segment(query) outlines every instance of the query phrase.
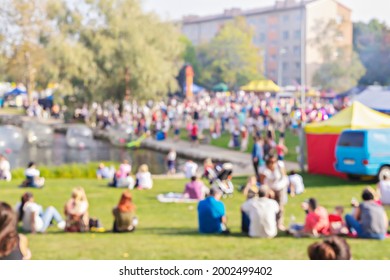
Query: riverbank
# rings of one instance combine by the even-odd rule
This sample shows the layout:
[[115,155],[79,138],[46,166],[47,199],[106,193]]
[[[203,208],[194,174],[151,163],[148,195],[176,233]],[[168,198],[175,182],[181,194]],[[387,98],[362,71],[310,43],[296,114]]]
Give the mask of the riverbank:
[[[202,162],[207,158],[211,158],[215,162],[231,162],[233,165],[234,175],[246,176],[253,175],[254,173],[250,154],[238,151],[210,145],[206,144],[202,144],[195,146],[190,142],[181,140],[175,141],[172,139],[167,139],[163,141],[158,141],[152,138],[148,138],[141,142],[141,148],[160,152],[164,153],[168,153],[171,149],[175,149],[178,156],[191,159]],[[67,130],[73,124],[65,124],[60,120],[52,119],[44,120],[37,120],[51,126],[55,132],[65,134]],[[14,116],[7,119],[7,123],[20,126],[25,121],[31,120],[31,118],[24,116]],[[104,130],[92,129],[95,138],[108,141],[109,137],[108,132]],[[299,165],[296,163],[287,161],[286,166],[287,170],[299,170]],[[175,175],[176,178],[180,178],[184,175],[180,174]]]

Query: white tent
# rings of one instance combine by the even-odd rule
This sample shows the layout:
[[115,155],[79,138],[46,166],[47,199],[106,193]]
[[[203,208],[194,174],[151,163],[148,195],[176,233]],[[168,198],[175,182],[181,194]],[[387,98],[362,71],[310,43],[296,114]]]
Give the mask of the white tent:
[[353,101],[358,101],[367,106],[375,110],[387,113],[390,113],[390,88],[388,88],[377,86],[370,86],[365,90],[355,97]]

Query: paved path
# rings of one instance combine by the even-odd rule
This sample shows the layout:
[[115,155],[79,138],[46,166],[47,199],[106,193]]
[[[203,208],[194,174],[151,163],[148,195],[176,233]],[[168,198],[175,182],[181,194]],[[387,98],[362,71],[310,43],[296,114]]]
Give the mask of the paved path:
[[[208,145],[201,144],[197,146],[193,146],[190,142],[181,140],[177,141],[173,141],[171,138],[163,141],[157,141],[150,138],[143,141],[141,145],[144,148],[158,151],[168,153],[171,148],[175,149],[178,155],[202,161],[207,158],[210,158],[214,161],[226,162],[228,161],[234,164],[234,175],[251,175],[254,173],[251,161],[251,155],[246,153],[241,152]],[[299,170],[299,164],[291,162],[286,162],[286,166],[287,170]]]

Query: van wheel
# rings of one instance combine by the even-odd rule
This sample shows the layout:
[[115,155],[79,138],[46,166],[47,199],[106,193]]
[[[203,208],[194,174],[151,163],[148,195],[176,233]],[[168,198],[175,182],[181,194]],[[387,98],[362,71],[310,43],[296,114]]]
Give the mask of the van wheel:
[[385,175],[388,178],[390,178],[390,166],[382,166],[378,174],[378,178],[376,179],[380,180],[383,180]]

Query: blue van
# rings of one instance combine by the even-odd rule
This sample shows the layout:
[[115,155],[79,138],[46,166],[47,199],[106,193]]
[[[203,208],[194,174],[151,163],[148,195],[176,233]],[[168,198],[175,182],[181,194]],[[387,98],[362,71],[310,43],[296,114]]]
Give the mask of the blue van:
[[339,137],[336,148],[336,158],[335,169],[340,172],[345,173],[352,179],[362,176],[375,176],[379,179],[382,179],[385,174],[390,179],[390,129],[369,129],[365,130],[344,130]]

